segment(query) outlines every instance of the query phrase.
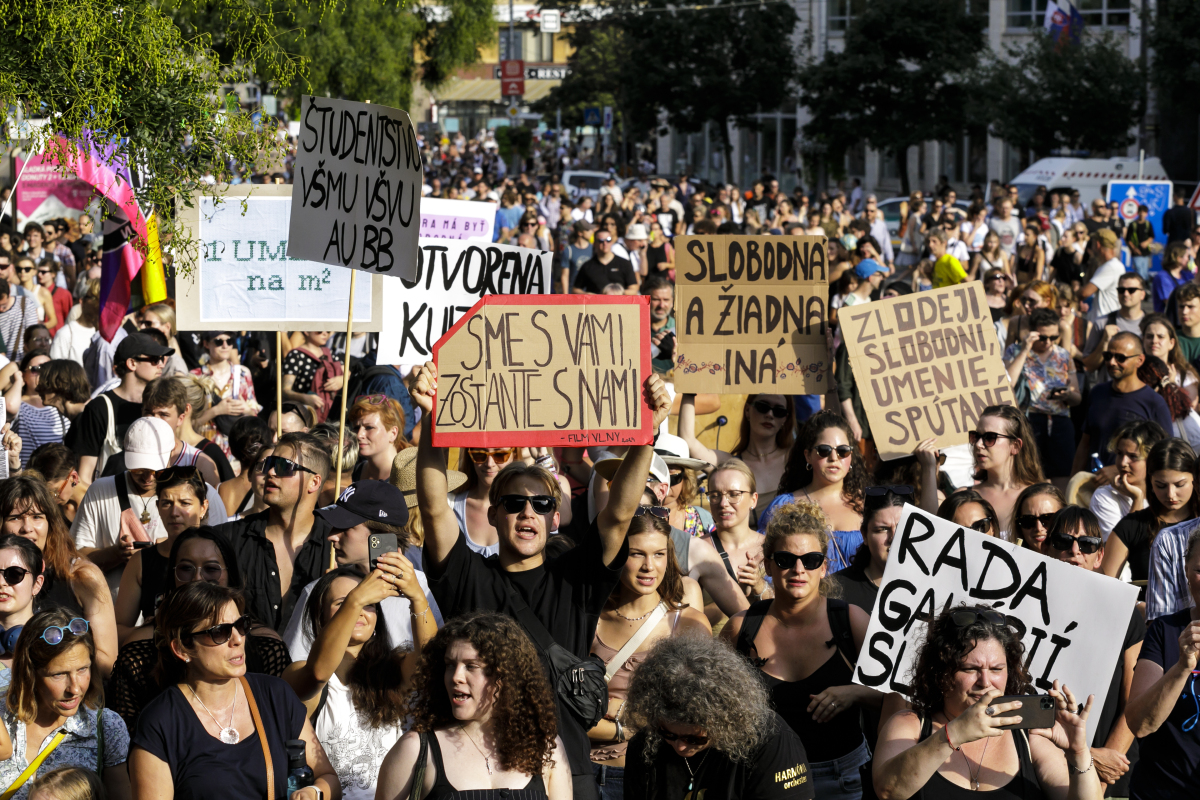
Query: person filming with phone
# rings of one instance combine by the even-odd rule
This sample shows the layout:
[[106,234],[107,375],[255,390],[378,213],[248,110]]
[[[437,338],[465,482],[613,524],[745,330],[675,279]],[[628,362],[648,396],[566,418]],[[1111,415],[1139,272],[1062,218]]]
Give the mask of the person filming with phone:
[[[1088,742],[1086,722],[1093,709],[1094,696],[1089,696],[1081,712],[1070,688],[1055,681],[1043,712],[1043,696],[1037,697],[1024,662],[1025,652],[1019,635],[1003,614],[988,607],[962,604],[942,612],[930,626],[927,639],[918,655],[912,686],[912,706],[887,717],[887,701],[873,766],[873,785],[880,800],[948,800],[987,791],[997,798],[1046,798],[1050,800],[1100,800],[1106,787],[1098,776]],[[1019,695],[1030,696],[1020,700],[992,703]],[[1051,726],[1025,730],[1040,722]]]

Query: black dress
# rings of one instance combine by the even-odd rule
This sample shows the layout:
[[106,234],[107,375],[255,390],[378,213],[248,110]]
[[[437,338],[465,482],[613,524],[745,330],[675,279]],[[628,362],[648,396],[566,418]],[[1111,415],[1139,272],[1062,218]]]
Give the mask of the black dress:
[[424,800],[545,800],[547,794],[541,774],[532,776],[526,786],[520,789],[493,789],[459,790],[452,785],[447,777],[437,736],[432,731],[423,735],[428,742],[429,751],[436,771],[435,784]]
[[149,623],[153,621],[159,597],[169,588],[173,585],[170,573],[169,556],[164,556],[159,553],[157,546],[150,546],[141,551],[142,592],[139,608],[144,620]]

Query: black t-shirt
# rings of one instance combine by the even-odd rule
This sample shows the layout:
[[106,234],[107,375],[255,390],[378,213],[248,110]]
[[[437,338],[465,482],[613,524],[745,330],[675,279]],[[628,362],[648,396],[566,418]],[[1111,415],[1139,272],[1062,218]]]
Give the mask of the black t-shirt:
[[869,615],[872,613],[879,587],[870,581],[863,569],[853,565],[830,576],[842,588],[842,597],[845,601],[862,609]]
[[627,288],[638,284],[635,272],[630,261],[615,255],[607,265],[601,264],[595,257],[581,264],[572,288],[581,289],[590,294],[602,294],[605,287],[615,283]]
[[[258,734],[254,733],[234,745],[226,745],[208,733],[178,687],[173,685],[149,703],[141,713],[131,746],[139,747],[167,763],[170,768],[176,800],[195,798],[264,798],[267,792],[265,762]],[[276,799],[285,798],[287,788],[287,757],[284,745],[287,740],[300,738],[306,717],[305,707],[288,684],[277,677],[248,673],[246,677],[259,710],[272,757]]]
[[108,397],[112,405],[118,443],[123,446],[125,433],[130,425],[142,416],[142,404],[123,400],[112,389],[89,401],[80,415],[74,422],[64,438],[64,444],[78,455],[97,457],[101,454],[102,448],[108,432],[108,408],[102,398]]
[[720,751],[706,750],[687,760],[696,775],[693,790],[689,795],[687,788],[692,779],[683,758],[664,742],[651,762],[647,762],[644,753],[644,731],[631,740],[627,752],[624,782],[626,800],[765,800],[808,800],[816,795],[805,750],[799,738],[779,715],[774,714],[776,729],[745,762],[734,763]]
[[[1101,711],[1092,745],[1094,747],[1104,747],[1108,737],[1117,722],[1117,710],[1123,677],[1125,651],[1144,640],[1146,633],[1146,625],[1139,610],[1135,608],[1132,613],[1117,662],[1111,684]],[[1131,771],[1127,771],[1116,784],[1106,787],[1106,796],[1115,797],[1129,797],[1128,785],[1132,769],[1132,764],[1138,760],[1139,752],[1139,742],[1135,739],[1126,754],[1131,763]]]
[[1146,507],[1121,519],[1111,532],[1129,549],[1128,562],[1133,580],[1147,580],[1150,555],[1151,535],[1151,527],[1154,521],[1154,512]]

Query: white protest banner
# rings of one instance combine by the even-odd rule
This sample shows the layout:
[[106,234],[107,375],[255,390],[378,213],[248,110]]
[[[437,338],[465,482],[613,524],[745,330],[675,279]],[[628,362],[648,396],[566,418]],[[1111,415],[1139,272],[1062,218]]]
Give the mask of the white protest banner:
[[383,304],[389,310],[381,330],[377,359],[377,364],[416,364],[428,360],[436,342],[484,296],[495,294],[546,294],[551,291],[550,272],[553,256],[551,252],[475,241],[422,239],[418,251],[415,274],[412,279],[383,281]]
[[909,696],[916,662],[929,621],[947,608],[963,603],[989,606],[1008,616],[1025,643],[1026,663],[1037,692],[1045,693],[1056,679],[1067,684],[1082,703],[1090,693],[1096,697],[1088,727],[1094,733],[1138,595],[1137,587],[1036,553],[933,516],[913,506],[905,504],[888,557],[880,588],[853,679],[855,683]]
[[288,256],[397,277],[411,277],[421,220],[422,164],[415,131],[407,113],[387,106],[303,95],[300,132],[294,169],[293,200]]
[[421,222],[419,236],[424,239],[453,239],[491,242],[493,238],[494,226],[497,204],[492,202],[482,202],[424,197],[421,202]]
[[[292,201],[290,187],[274,185],[245,185],[220,188],[216,197],[196,196],[190,209],[178,204],[177,214],[183,228],[199,245],[195,251],[176,254],[176,305],[179,330],[327,330],[344,328],[350,295],[351,272],[287,257],[289,220]],[[379,331],[383,322],[381,278],[366,275],[357,285],[353,325],[356,331]]]

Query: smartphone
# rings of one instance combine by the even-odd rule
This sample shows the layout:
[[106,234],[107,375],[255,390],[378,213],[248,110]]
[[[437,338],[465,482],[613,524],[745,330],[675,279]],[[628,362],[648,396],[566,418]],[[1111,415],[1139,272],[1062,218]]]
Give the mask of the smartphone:
[[149,547],[154,544],[154,542],[148,541],[134,541],[133,544],[134,549],[143,549]]
[[1017,695],[997,697],[991,701],[990,706],[1009,703],[1020,703],[1022,707],[999,713],[1003,717],[1020,716],[1022,722],[1012,725],[1001,726],[1001,730],[1026,729],[1041,729],[1053,727],[1055,720],[1055,706],[1054,699],[1048,695]]
[[398,542],[396,534],[386,533],[371,532],[368,539],[369,549],[369,562],[371,570],[376,569],[379,556],[384,554],[398,551]]

